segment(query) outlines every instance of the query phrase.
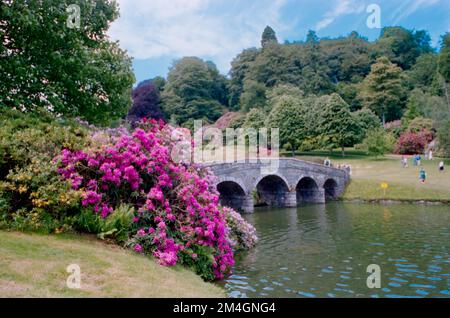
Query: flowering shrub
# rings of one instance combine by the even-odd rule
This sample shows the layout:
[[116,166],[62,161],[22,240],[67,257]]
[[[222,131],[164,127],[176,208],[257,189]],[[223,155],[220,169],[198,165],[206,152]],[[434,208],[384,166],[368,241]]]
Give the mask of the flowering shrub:
[[44,112],[37,115],[29,114],[11,110],[12,111],[0,111],[0,225],[17,230],[36,231],[47,233],[70,229],[70,219],[78,213],[79,200],[81,193],[77,191],[70,191],[70,184],[59,177],[55,166],[48,163],[64,148],[71,149],[81,149],[86,144],[87,136],[87,131],[73,122],[56,120]]
[[252,225],[245,221],[239,213],[232,209],[227,207],[223,207],[222,210],[226,215],[228,227],[230,228],[228,236],[233,245],[235,250],[247,250],[253,248],[256,244],[258,240],[255,229]]
[[142,128],[136,129],[132,134],[122,133],[116,138],[112,137],[101,146],[91,147],[83,151],[62,150],[61,155],[57,157],[59,173],[71,183],[73,189],[82,191],[82,206],[91,207],[94,213],[106,218],[121,204],[132,206],[136,211],[133,226],[135,233],[130,242],[137,253],[149,253],[156,257],[162,265],[170,266],[181,263],[191,266],[205,279],[210,280],[224,278],[234,264],[232,246],[228,238],[228,228],[226,224],[226,213],[218,209],[218,196],[212,185],[212,177],[208,171],[197,166],[173,162],[170,153],[175,145],[170,138],[174,129],[160,122],[150,121]]
[[395,153],[400,154],[414,154],[423,153],[426,146],[432,139],[432,135],[428,130],[423,130],[419,133],[407,132],[403,133],[399,138],[396,145],[395,149]]

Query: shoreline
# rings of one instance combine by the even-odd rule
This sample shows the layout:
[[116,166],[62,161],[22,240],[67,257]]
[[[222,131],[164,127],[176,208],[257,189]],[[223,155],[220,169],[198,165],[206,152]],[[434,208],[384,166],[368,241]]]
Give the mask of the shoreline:
[[430,205],[450,205],[450,200],[425,200],[403,199],[351,199],[341,198],[336,201],[337,202],[348,203],[356,203],[377,204],[386,205],[405,204]]

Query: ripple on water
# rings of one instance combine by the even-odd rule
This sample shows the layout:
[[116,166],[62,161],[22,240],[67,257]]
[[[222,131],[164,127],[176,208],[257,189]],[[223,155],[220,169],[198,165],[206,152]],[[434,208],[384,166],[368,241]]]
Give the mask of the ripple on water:
[[395,277],[391,277],[390,279],[389,277],[389,280],[401,283],[406,283],[409,281]]
[[316,295],[311,293],[299,291],[298,294],[305,297],[311,298],[315,298],[316,296]]
[[429,295],[429,292],[428,292],[424,290],[419,289],[415,291],[417,292],[416,293],[422,296],[426,296]]
[[415,288],[433,289],[437,287],[432,285],[416,284],[411,284],[408,286]]

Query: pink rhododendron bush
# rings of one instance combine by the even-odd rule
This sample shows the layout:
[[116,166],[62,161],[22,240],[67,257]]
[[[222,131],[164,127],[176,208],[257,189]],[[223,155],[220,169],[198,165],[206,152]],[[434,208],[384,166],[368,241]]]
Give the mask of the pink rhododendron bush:
[[[162,265],[169,266],[183,264],[193,268],[206,280],[221,279],[229,273],[234,264],[232,231],[227,224],[229,209],[219,209],[217,192],[213,187],[213,177],[207,170],[192,164],[174,162],[170,153],[176,146],[176,141],[171,140],[175,129],[160,122],[151,121],[131,133],[122,130],[119,135],[95,133],[93,145],[82,151],[65,150],[57,157],[58,171],[65,179],[70,181],[74,190],[82,192],[82,206],[103,219],[110,218],[121,205],[125,204],[134,208],[135,212],[128,243],[136,252],[154,255]],[[247,246],[251,246],[255,241],[254,237],[243,240]],[[254,235],[253,228],[249,237]]]

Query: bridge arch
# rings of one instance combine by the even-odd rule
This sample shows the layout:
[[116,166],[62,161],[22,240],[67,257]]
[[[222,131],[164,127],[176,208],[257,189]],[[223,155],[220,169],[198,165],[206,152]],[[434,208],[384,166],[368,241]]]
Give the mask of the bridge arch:
[[274,174],[261,177],[256,183],[255,188],[258,196],[258,200],[257,204],[281,207],[286,206],[286,201],[289,196],[290,191],[289,190],[288,182],[281,176]]
[[237,211],[241,210],[248,204],[247,199],[248,201],[248,195],[246,187],[238,180],[233,178],[226,178],[221,180],[217,183],[216,188],[219,193],[219,203],[223,206],[231,207]]
[[325,192],[325,200],[327,201],[336,200],[338,196],[338,183],[333,179],[331,178],[326,180],[323,187]]
[[308,176],[305,176],[300,179],[296,186],[297,202],[298,204],[303,203],[312,203],[323,202],[323,197],[322,199],[323,194],[320,190],[318,185],[316,181],[312,178]]

